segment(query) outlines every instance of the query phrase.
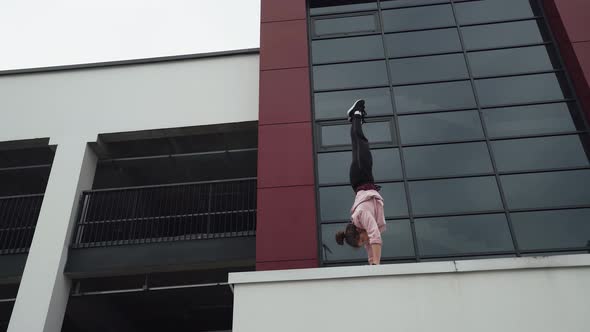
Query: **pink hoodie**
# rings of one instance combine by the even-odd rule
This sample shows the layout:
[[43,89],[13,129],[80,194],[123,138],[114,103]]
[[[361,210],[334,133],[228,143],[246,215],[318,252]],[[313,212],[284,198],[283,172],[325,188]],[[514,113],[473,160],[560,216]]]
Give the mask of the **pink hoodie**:
[[372,259],[372,253],[371,244],[382,244],[381,233],[385,232],[386,228],[383,205],[383,199],[379,193],[375,190],[361,190],[357,192],[355,200],[351,209],[352,218],[352,223],[357,227],[365,230],[369,237],[369,243],[364,246],[367,251],[370,263]]

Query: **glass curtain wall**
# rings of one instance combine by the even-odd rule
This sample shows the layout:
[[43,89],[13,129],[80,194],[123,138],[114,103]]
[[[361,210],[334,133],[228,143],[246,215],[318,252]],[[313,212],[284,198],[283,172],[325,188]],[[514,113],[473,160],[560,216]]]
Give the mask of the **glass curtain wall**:
[[376,181],[382,186],[388,229],[384,234],[383,261],[412,261],[484,256],[516,256],[543,252],[586,251],[590,250],[590,174],[588,128],[565,72],[539,3],[534,0],[453,0],[325,1],[311,0],[309,4],[309,28],[311,51],[320,237],[322,262],[326,264],[362,263],[366,258],[364,251],[336,245],[334,234],[348,223],[354,194],[348,183],[348,170],[351,159],[350,126],[344,113],[355,99],[365,98],[368,115],[365,131],[372,146]]

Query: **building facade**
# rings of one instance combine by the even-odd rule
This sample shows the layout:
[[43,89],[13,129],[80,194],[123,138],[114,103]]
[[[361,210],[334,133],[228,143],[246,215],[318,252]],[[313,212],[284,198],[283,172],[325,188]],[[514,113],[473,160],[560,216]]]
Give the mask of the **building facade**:
[[[590,104],[590,1],[579,0],[261,0],[260,49],[0,73],[0,108],[5,116],[0,127],[0,328],[10,331],[271,331],[388,329],[408,331],[441,330],[585,331],[590,323],[590,308],[584,303],[590,293],[590,162],[589,128]],[[371,143],[376,181],[382,187],[388,230],[384,233],[383,266],[368,267],[364,252],[335,244],[334,233],[348,223],[353,194],[347,181],[351,150],[345,110],[355,99],[366,99],[368,115],[365,130]]]

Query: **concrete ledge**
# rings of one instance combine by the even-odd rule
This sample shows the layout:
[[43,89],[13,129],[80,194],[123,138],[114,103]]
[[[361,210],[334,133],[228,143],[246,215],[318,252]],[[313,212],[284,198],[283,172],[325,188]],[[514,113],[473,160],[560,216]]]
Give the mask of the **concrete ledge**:
[[590,266],[590,254],[578,254],[574,255],[542,256],[530,257],[487,259],[416,263],[392,264],[373,266],[335,267],[252,272],[230,273],[228,279],[229,284],[241,284],[300,281],[332,279],[355,278],[406,275],[452,273],[480,272],[487,271],[535,269],[548,268],[581,267]]

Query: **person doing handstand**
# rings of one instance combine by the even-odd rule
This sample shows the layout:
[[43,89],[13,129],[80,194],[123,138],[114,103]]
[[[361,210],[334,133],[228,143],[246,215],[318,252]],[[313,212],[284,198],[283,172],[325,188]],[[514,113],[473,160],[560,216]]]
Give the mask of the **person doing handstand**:
[[348,119],[352,124],[351,129],[352,151],[352,162],[350,168],[350,184],[357,195],[351,209],[351,221],[344,230],[336,232],[336,242],[341,246],[345,242],[356,249],[364,246],[367,252],[369,265],[380,265],[382,246],[381,234],[386,230],[383,205],[383,199],[379,193],[380,187],[375,184],[372,171],[373,161],[368,141],[363,132],[362,127],[366,113],[364,100],[357,100],[347,112]]

